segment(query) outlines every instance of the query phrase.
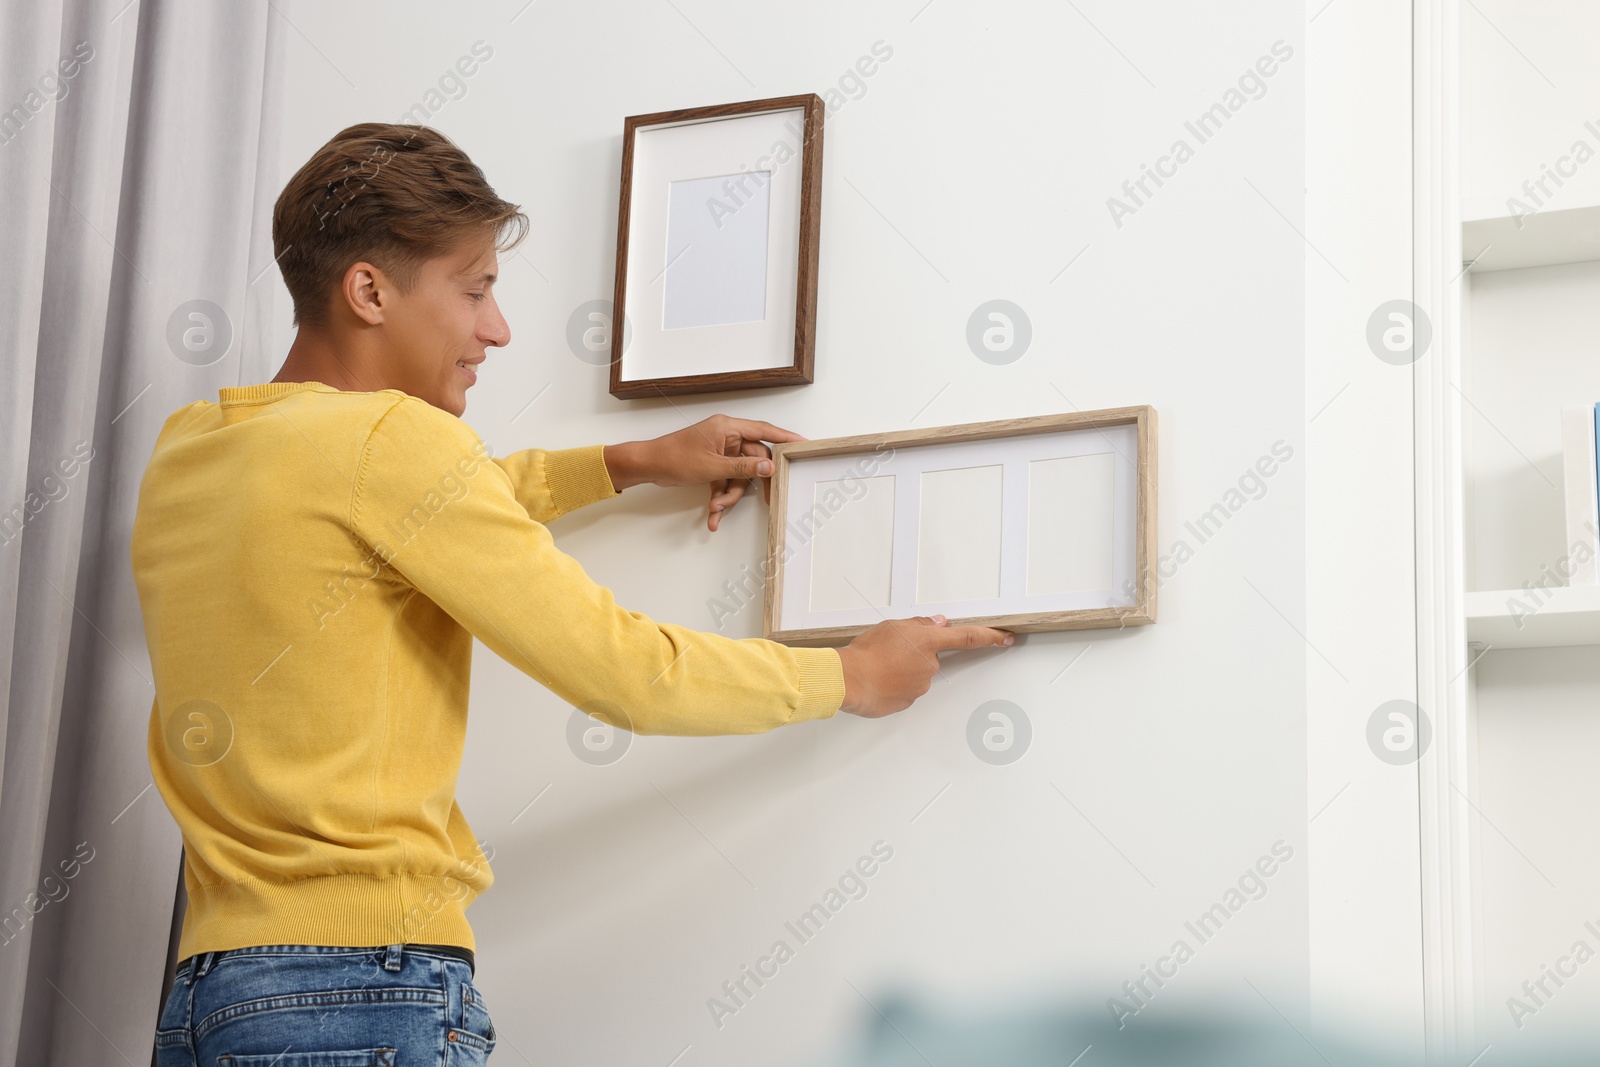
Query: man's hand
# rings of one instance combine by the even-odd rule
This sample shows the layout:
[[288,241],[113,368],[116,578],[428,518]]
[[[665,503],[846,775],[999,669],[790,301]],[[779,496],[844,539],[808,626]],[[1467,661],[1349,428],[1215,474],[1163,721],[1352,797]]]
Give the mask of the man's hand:
[[669,487],[711,483],[707,528],[716,532],[722,515],[743,497],[752,480],[761,479],[764,498],[770,502],[771,449],[763,442],[803,441],[804,437],[766,422],[735,418],[719,413],[679,431],[651,440],[630,442],[604,448],[605,463],[618,492],[632,485],[648,483]]
[[938,667],[938,652],[953,649],[1012,645],[1015,636],[1003,630],[978,626],[951,627],[943,615],[883,621],[862,633],[839,651],[843,667],[846,693],[840,710],[865,717],[882,717],[905,709],[928,690]]

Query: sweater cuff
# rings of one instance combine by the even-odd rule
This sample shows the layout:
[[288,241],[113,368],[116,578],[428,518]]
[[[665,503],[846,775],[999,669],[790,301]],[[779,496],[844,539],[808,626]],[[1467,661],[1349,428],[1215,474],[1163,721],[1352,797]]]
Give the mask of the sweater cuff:
[[604,445],[596,445],[545,451],[545,477],[552,504],[559,514],[565,514],[589,504],[618,495],[605,464],[603,453]]
[[790,722],[797,722],[830,717],[839,710],[845,696],[845,691],[842,661],[836,648],[791,648],[797,662],[800,698]]

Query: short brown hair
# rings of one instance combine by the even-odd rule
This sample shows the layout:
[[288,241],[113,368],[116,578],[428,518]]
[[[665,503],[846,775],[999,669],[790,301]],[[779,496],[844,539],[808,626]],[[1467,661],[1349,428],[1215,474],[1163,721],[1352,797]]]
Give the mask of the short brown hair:
[[367,259],[392,276],[403,293],[415,285],[423,263],[474,237],[495,238],[497,251],[511,250],[526,236],[529,222],[518,206],[498,197],[478,167],[447,136],[427,126],[371,122],[349,126],[321,147],[288,182],[275,203],[272,228],[275,258],[294,304],[294,325],[327,325],[331,292],[351,263]]

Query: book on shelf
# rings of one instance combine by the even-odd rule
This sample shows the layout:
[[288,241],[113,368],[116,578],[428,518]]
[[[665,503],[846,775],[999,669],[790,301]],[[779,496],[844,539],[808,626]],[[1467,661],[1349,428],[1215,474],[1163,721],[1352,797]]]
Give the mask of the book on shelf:
[[1600,469],[1596,453],[1597,428],[1600,424],[1600,404],[1568,405],[1562,409],[1562,429],[1566,540],[1571,573],[1567,583],[1572,586],[1600,584],[1600,519]]

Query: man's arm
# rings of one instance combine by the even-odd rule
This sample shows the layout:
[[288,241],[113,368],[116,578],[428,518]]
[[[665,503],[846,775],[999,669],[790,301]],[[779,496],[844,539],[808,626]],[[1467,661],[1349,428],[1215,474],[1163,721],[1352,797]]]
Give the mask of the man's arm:
[[[640,734],[724,734],[761,732],[791,722],[833,716],[845,698],[843,662],[832,648],[793,648],[759,638],[737,640],[655,620],[617,605],[610,590],[593,582],[575,559],[559,550],[501,462],[482,460],[481,443],[466,424],[416,398],[398,400],[375,426],[366,444],[352,499],[350,526],[397,573],[503,658],[574,706]],[[543,514],[568,510],[586,495],[577,489],[604,473],[603,446],[594,446],[588,465],[544,457],[506,458],[546,466],[541,476],[548,484],[548,500],[535,500]],[[394,548],[392,530],[410,515],[421,532]]]

